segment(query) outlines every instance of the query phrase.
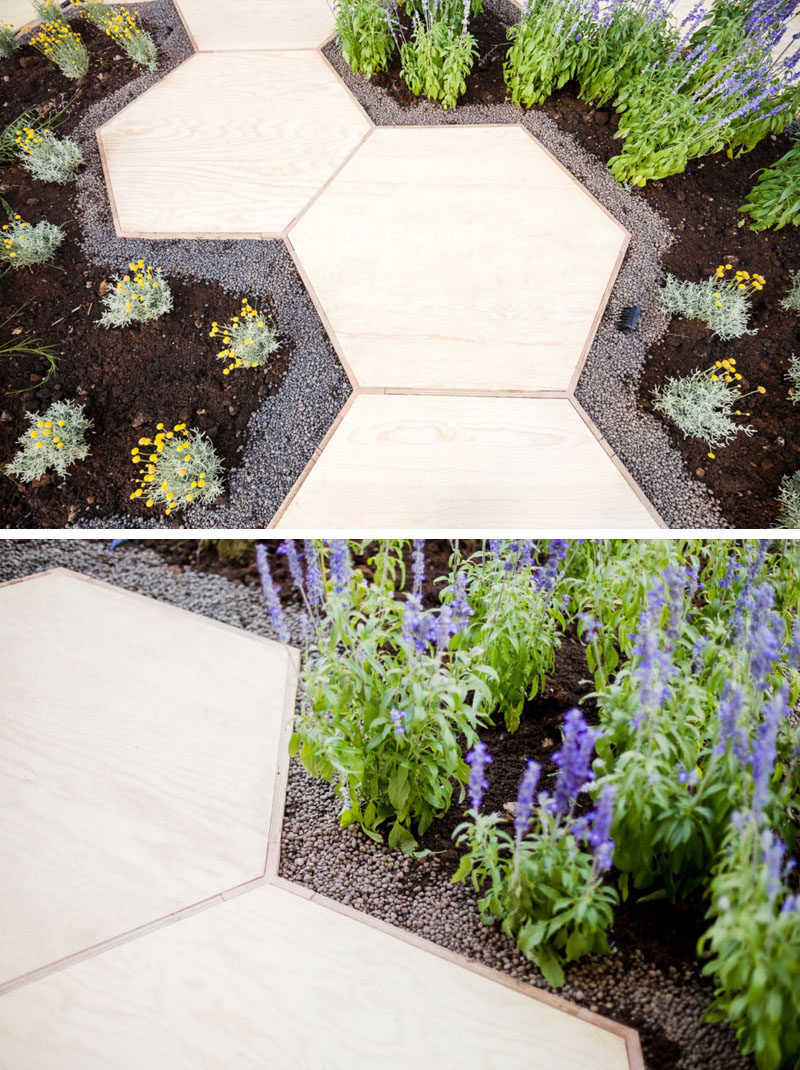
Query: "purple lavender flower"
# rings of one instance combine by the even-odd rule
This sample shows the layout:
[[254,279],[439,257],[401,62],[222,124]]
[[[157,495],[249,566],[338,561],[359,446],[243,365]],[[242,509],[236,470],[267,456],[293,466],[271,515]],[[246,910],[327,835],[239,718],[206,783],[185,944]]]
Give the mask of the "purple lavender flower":
[[418,539],[413,540],[412,561],[412,571],[413,579],[412,594],[417,597],[421,596],[422,587],[425,577],[425,565],[424,540]]
[[614,804],[617,792],[616,786],[608,784],[602,789],[594,810],[578,819],[572,826],[572,833],[576,840],[586,843],[592,848],[596,872],[604,872],[611,868],[613,855],[614,841],[610,838],[610,833],[614,811]]
[[390,712],[390,718],[394,726],[395,734],[399,737],[405,734],[406,728],[405,716],[402,711],[396,708],[392,708]]
[[552,590],[557,581],[560,570],[567,553],[567,541],[562,539],[553,539],[550,544],[548,555],[543,566],[540,567],[536,580],[539,587],[543,590],[548,592]]
[[423,611],[420,599],[412,595],[409,595],[404,606],[403,615],[402,633],[403,641],[407,648],[422,652],[426,650],[428,644],[437,640],[437,623],[432,614]]
[[469,603],[468,590],[468,578],[466,572],[462,571],[457,574],[455,584],[447,588],[445,593],[453,596],[449,604],[453,614],[453,619],[460,632],[468,625],[470,618],[474,612]]
[[533,760],[529,760],[526,764],[526,768],[520,784],[514,816],[514,823],[517,842],[522,839],[529,825],[537,786],[539,781],[541,770],[540,764]]
[[597,620],[588,612],[579,612],[577,616],[583,625],[582,634],[582,640],[587,646],[595,641],[599,632],[599,625]]
[[762,862],[767,868],[767,888],[770,899],[774,899],[782,889],[784,874],[784,864],[786,849],[784,844],[780,837],[775,835],[771,829],[765,828],[761,832]]
[[600,731],[589,727],[579,709],[574,708],[566,713],[562,729],[563,739],[561,748],[552,754],[553,759],[559,769],[554,796],[555,809],[558,814],[564,815],[568,813],[575,798],[594,777],[591,767],[592,756],[595,743],[601,734]]
[[277,552],[286,557],[292,580],[296,588],[302,592],[304,589],[304,578],[302,565],[295,541],[293,540],[284,540],[279,544]]
[[751,757],[752,770],[754,783],[752,810],[758,820],[763,817],[766,806],[777,753],[777,737],[780,721],[788,715],[788,687],[784,685],[763,707],[763,721],[759,728]]
[[697,639],[692,648],[692,667],[694,672],[698,673],[702,667],[705,653],[710,641],[708,638],[702,636]]
[[345,540],[330,540],[330,567],[334,590],[337,595],[349,590],[351,574],[351,562],[349,549]]
[[256,560],[263,593],[274,628],[281,642],[289,642],[290,636],[279,598],[280,588],[274,584],[268,562],[267,547],[263,544],[257,544],[255,550]]
[[304,555],[306,563],[306,581],[308,602],[312,605],[321,604],[324,600],[324,588],[322,575],[318,557],[315,550],[313,540],[307,538],[304,542]]
[[787,913],[794,912],[800,914],[800,895],[787,895],[781,907],[781,913]]
[[791,642],[786,652],[787,663],[792,668],[797,669],[800,665],[800,617],[795,619],[792,631],[792,635]]
[[468,792],[472,807],[476,811],[480,810],[484,794],[489,786],[488,781],[485,775],[485,770],[492,761],[485,743],[479,740],[467,755],[466,760],[470,768],[470,773],[468,781]]
[[739,725],[740,719],[744,704],[744,694],[742,688],[737,684],[727,680],[722,691],[718,715],[719,719],[719,736],[718,741],[714,748],[714,753],[718,755],[724,754],[729,746],[740,763],[746,761],[748,756],[746,735]]
[[678,782],[689,787],[694,787],[699,782],[700,776],[698,769],[695,768],[690,771],[679,765],[676,765],[676,774]]

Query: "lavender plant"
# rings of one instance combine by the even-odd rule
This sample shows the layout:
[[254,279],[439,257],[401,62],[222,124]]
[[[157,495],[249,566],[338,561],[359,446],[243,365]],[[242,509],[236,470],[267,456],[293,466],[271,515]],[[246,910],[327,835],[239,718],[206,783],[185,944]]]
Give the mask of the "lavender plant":
[[394,6],[379,0],[339,0],[333,6],[336,19],[337,42],[345,60],[354,72],[370,78],[377,72],[387,70],[396,43],[394,27],[395,19]]
[[504,77],[514,104],[527,108],[543,103],[554,90],[559,89],[574,77],[577,71],[585,66],[591,51],[590,44],[591,13],[585,0],[525,0],[519,24],[509,28],[508,38],[511,43],[504,66]]
[[489,548],[461,565],[451,576],[451,583],[444,595],[447,604],[464,624],[454,643],[483,666],[484,681],[491,697],[491,705],[502,713],[508,731],[517,731],[524,702],[539,692],[553,666],[564,623],[562,595],[557,585],[567,552],[566,542],[554,539],[540,566],[534,560],[534,544],[529,540],[500,541],[491,539]]
[[514,809],[513,833],[499,813],[483,814],[480,806],[488,783],[484,770],[491,761],[484,744],[478,743],[467,757],[470,765],[470,807],[467,820],[456,828],[453,836],[464,853],[452,881],[459,882],[469,877],[475,890],[483,893],[478,904],[485,924],[500,921],[503,931],[515,941],[524,954],[535,962],[548,982],[556,988],[564,983],[563,964],[589,953],[609,953],[608,933],[618,893],[603,880],[610,867],[613,849],[610,832],[614,803],[614,788],[607,788],[598,795],[595,809],[577,818],[575,806],[593,778],[591,767],[592,752],[599,733],[588,726],[577,708],[565,714],[562,747],[553,755],[558,771],[553,792],[537,791],[541,769],[535,761],[528,761]]
[[469,18],[471,11],[471,0],[460,0],[458,15],[451,0],[419,0],[419,5],[413,5],[411,36],[400,45],[401,73],[412,93],[440,101],[445,111],[454,108],[458,98],[466,89],[466,78],[471,70],[477,55],[477,42],[469,30]]
[[[388,585],[367,581],[361,572],[352,570],[346,544],[334,541],[329,547],[307,540],[301,548],[291,540],[281,544],[294,582],[302,597],[309,640],[302,676],[302,704],[291,746],[311,775],[335,784],[341,801],[341,827],[358,822],[366,834],[379,842],[386,834],[390,846],[412,851],[432,820],[448,810],[455,788],[462,799],[468,771],[462,755],[462,739],[468,748],[477,741],[477,728],[486,721],[489,694],[471,657],[452,647],[452,640],[463,625],[455,609],[446,605],[435,611],[423,609],[419,596],[413,592],[402,602]],[[272,586],[263,547],[258,558],[265,588]],[[274,593],[269,600],[273,609],[278,603]]]

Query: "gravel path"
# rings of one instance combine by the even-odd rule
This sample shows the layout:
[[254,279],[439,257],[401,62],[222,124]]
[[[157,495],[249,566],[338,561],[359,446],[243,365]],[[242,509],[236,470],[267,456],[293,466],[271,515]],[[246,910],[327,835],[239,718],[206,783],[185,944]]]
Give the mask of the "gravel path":
[[[630,245],[576,390],[577,398],[669,527],[728,527],[712,491],[689,473],[659,420],[641,410],[637,401],[638,384],[650,348],[665,334],[668,322],[656,294],[665,273],[660,259],[673,240],[666,221],[641,198],[626,192],[597,158],[581,147],[571,135],[561,130],[545,113],[536,110],[526,113],[511,104],[459,106],[448,112],[423,98],[413,109],[406,109],[376,86],[353,74],[333,42],[324,49],[327,58],[377,125],[522,124],[632,233]],[[616,329],[621,308],[638,304],[643,308],[638,332],[624,335]],[[485,0],[485,6],[510,25],[519,21],[519,9],[507,0]]]
[[[87,162],[77,181],[76,214],[82,233],[81,244],[90,261],[112,272],[141,257],[161,267],[166,277],[217,282],[232,294],[232,311],[242,295],[254,300],[273,295],[277,324],[296,344],[286,376],[278,393],[265,401],[250,419],[240,466],[228,474],[230,502],[226,506],[189,508],[183,515],[183,526],[193,528],[265,528],[301,473],[352,391],[350,385],[283,241],[279,240],[147,240],[119,238],[115,232],[96,139],[95,130],[194,53],[172,0],[154,0],[143,13],[155,31],[161,62],[157,72],[146,72],[87,110],[72,136],[80,143]],[[126,528],[171,527],[167,520],[106,516],[78,523],[79,527]]]
[[[539,973],[500,932],[481,925],[473,894],[466,886],[449,884],[451,869],[436,857],[415,861],[368,841],[356,828],[339,831],[337,803],[329,785],[312,781],[296,761],[291,763],[282,844],[281,875],[540,987],[547,988]],[[665,1070],[746,1070],[753,1064],[739,1056],[731,1030],[703,1023],[710,992],[694,971],[661,970],[639,952],[583,961],[568,968],[562,996],[640,1028],[646,1058]],[[273,636],[268,614],[258,592],[220,577],[168,566],[156,553],[132,542],[111,552],[108,540],[11,540],[0,542],[0,582],[57,566],[68,567],[261,635]],[[296,617],[289,617],[296,632]]]

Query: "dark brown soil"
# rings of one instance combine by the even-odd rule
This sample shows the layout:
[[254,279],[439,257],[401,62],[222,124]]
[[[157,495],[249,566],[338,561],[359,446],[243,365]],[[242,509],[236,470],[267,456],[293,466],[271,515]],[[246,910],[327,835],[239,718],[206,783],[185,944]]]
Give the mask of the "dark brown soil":
[[[279,387],[293,346],[288,339],[264,371],[221,374],[225,363],[216,357],[217,345],[208,336],[212,321],[223,323],[239,311],[237,298],[215,284],[170,282],[175,310],[153,323],[112,331],[95,324],[102,310],[98,289],[112,274],[127,268],[125,264],[109,265],[106,271],[88,263],[79,246],[72,187],[40,183],[17,165],[0,167],[0,193],[26,221],[64,224],[65,240],[52,262],[7,274],[0,295],[0,344],[35,338],[56,348],[61,357],[57,373],[44,385],[30,390],[46,376],[47,364],[36,356],[0,356],[0,463],[7,463],[16,451],[16,442],[26,428],[25,411],[42,411],[54,400],[71,399],[84,403],[93,428],[89,435],[90,455],[62,479],[49,474],[34,484],[24,485],[0,475],[0,527],[59,528],[86,517],[125,513],[143,517],[152,514],[141,501],[129,501],[137,471],[129,457],[140,436],[152,436],[158,422],[187,424],[208,432],[228,471],[238,463],[250,415]],[[29,46],[0,64],[4,98],[0,121],[4,126],[30,105],[59,107],[79,93],[57,133],[68,134],[89,104],[107,95],[136,76],[138,69],[103,35],[81,21],[80,30],[91,55],[88,76],[74,84]]]
[[[781,478],[800,468],[800,410],[793,408],[784,377],[793,351],[800,353],[800,319],[778,305],[790,287],[790,276],[800,270],[800,239],[797,228],[755,234],[748,228],[739,210],[758,173],[785,153],[793,141],[787,134],[761,143],[753,152],[731,161],[723,153],[691,162],[686,172],[634,191],[665,217],[676,239],[664,259],[666,269],[678,277],[696,282],[712,274],[720,262],[766,277],[767,286],[754,300],[750,325],[759,333],[726,343],[718,342],[701,323],[674,318],[664,339],[651,350],[641,385],[640,402],[649,411],[652,389],[667,378],[710,366],[716,359],[735,358],[746,390],[762,384],[768,393],[746,399],[745,409],[758,433],[750,439],[741,433],[728,447],[717,449],[713,460],[707,457],[708,448],[699,440],[687,440],[666,420],[672,442],[684,458],[687,468],[711,487],[732,527],[750,528],[775,526],[778,508],[776,499]],[[618,120],[610,105],[596,110],[577,98],[577,85],[571,84],[553,94],[541,109],[604,163],[620,151],[621,142],[614,139]],[[503,67],[507,45],[505,23],[488,11],[472,21],[471,28],[478,41],[480,57],[467,81],[467,91],[458,103],[491,105],[506,101]],[[403,83],[397,55],[389,71],[372,79],[406,109],[419,103]]]

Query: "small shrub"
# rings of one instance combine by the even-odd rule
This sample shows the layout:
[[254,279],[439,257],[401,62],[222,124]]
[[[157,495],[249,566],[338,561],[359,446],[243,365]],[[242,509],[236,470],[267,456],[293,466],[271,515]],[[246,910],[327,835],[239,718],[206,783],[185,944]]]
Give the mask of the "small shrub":
[[[755,433],[755,428],[735,422],[733,416],[750,415],[734,408],[746,395],[740,395],[736,382],[742,378],[735,369],[735,360],[716,361],[712,369],[698,370],[687,376],[667,379],[667,384],[654,390],[654,407],[674,422],[684,436],[701,438],[713,449],[730,441],[741,431],[749,436]],[[750,393],[765,393],[763,386]]]
[[0,164],[9,164],[14,162],[18,155],[17,133],[21,128],[24,132],[31,128],[37,133],[48,129],[53,130],[61,123],[72,102],[72,100],[55,111],[52,105],[34,106],[26,109],[13,120],[0,130]]
[[81,37],[63,21],[52,20],[44,23],[39,32],[28,42],[36,49],[55,63],[66,77],[75,80],[85,76],[89,67],[89,56]]
[[781,508],[779,517],[781,526],[785,528],[794,529],[800,528],[800,469],[789,475],[785,475],[780,482],[778,499]]
[[[158,423],[154,438],[142,437],[130,453],[133,463],[140,465],[137,489],[130,495],[131,499],[145,498],[145,506],[165,505],[165,516],[192,503],[209,504],[216,500],[223,492],[221,460],[210,440],[199,430],[186,428],[186,424],[180,422],[167,432],[163,423]],[[141,447],[147,448],[147,453],[142,453]]]
[[344,59],[355,73],[371,78],[374,73],[387,70],[394,45],[394,37],[390,13],[380,0],[340,0],[335,6],[337,41]]
[[458,97],[466,91],[466,78],[471,70],[478,52],[475,38],[467,28],[468,4],[464,9],[463,22],[448,17],[448,8],[431,9],[424,7],[425,18],[416,20],[410,38],[401,45],[401,73],[411,92],[417,96],[424,95],[431,100],[439,100],[445,110],[455,108]]
[[151,70],[155,70],[157,66],[157,47],[151,35],[144,30],[137,13],[132,14],[125,6],[112,11],[103,3],[98,0],[71,0],[71,4],[80,14],[117,43],[134,62]]
[[236,368],[264,367],[268,362],[270,357],[280,348],[278,333],[266,315],[253,308],[246,299],[242,299],[241,313],[233,317],[232,323],[221,326],[214,322],[210,334],[212,338],[222,335],[225,348],[216,355],[221,359],[231,361],[222,373],[227,375]]
[[58,0],[31,0],[32,5],[41,23],[55,22],[67,24],[64,13]]
[[764,170],[748,195],[740,211],[750,214],[750,229],[757,231],[769,228],[780,229],[787,225],[800,226],[800,138],[790,150],[772,166]]
[[782,308],[787,311],[793,311],[800,314],[800,270],[793,275],[790,289],[786,296],[780,302]]
[[84,157],[78,145],[71,138],[58,138],[47,129],[38,131],[33,127],[19,128],[16,136],[19,157],[23,166],[37,179],[44,182],[51,182],[63,185],[73,180],[77,172],[84,162]]
[[8,474],[17,476],[22,482],[28,483],[40,478],[51,468],[61,477],[75,461],[84,459],[89,452],[84,438],[92,422],[85,417],[83,405],[70,401],[54,402],[43,414],[27,413],[30,429],[18,439],[20,448],[6,469]]
[[577,0],[548,0],[544,4],[536,2],[526,5],[519,23],[508,30],[508,37],[511,43],[504,67],[504,77],[514,104],[528,108],[543,103],[555,89],[559,89],[574,77],[586,50],[584,43],[589,22],[586,7]]
[[9,212],[9,223],[2,226],[2,241],[0,245],[0,262],[4,262],[8,265],[7,270],[29,266],[50,260],[65,238],[61,228],[44,220],[33,226],[26,222],[18,215]]
[[718,266],[712,277],[700,283],[694,283],[678,279],[668,273],[661,297],[664,308],[672,314],[704,322],[714,334],[724,341],[755,333],[747,327],[750,305],[750,292],[762,290],[765,281],[762,276],[738,270],[732,278],[724,277],[733,267],[729,264]]
[[142,259],[128,264],[131,274],[111,276],[112,286],[103,298],[104,310],[98,323],[108,328],[126,327],[135,322],[149,322],[172,310],[173,305],[171,292],[167,283],[161,276],[161,269],[146,265]]
[[21,42],[17,36],[14,27],[4,22],[0,24],[0,59],[8,58],[14,54],[21,46]]
[[797,404],[800,399],[800,358],[793,353],[790,359],[789,367],[785,376],[792,388],[790,395],[793,404]]

